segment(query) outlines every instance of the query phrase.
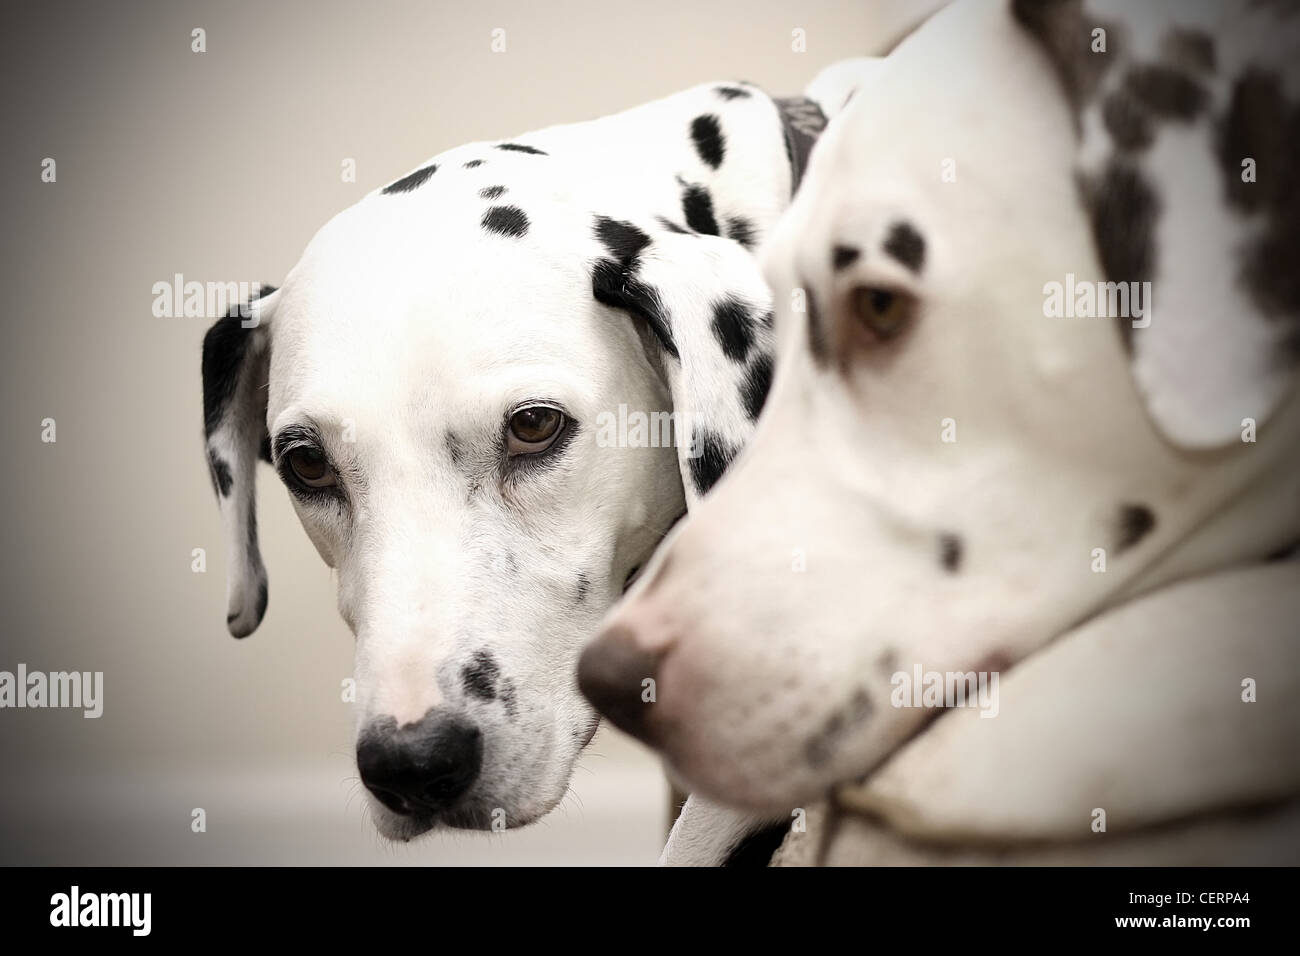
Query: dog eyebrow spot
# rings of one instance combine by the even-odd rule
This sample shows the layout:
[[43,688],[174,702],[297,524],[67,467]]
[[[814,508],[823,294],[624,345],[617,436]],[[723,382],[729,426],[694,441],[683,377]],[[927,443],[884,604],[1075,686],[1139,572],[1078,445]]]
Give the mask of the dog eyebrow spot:
[[1135,545],[1155,527],[1156,519],[1150,508],[1144,505],[1125,504],[1121,507],[1118,520],[1118,540],[1116,546],[1116,554],[1121,553]]
[[575,603],[580,604],[584,602],[590,591],[591,580],[585,572],[578,572],[577,579],[575,597]]
[[773,358],[769,355],[763,354],[758,356],[748,370],[745,378],[741,385],[741,399],[750,420],[756,420],[765,404],[767,396],[770,390],[773,373]]
[[714,303],[711,329],[726,356],[734,362],[744,363],[754,343],[754,336],[750,312],[747,306],[735,297],[728,297]]
[[232,475],[228,464],[224,459],[217,455],[215,451],[209,451],[209,467],[214,486],[222,498],[229,497],[233,481]]
[[715,88],[715,93],[726,100],[733,100],[739,98],[747,98],[751,95],[749,91],[735,86],[720,86]]
[[735,456],[737,449],[731,447],[716,433],[702,429],[693,437],[693,441],[698,442],[699,454],[689,459],[692,480],[701,495],[706,494],[722,476]]
[[496,185],[483,188],[479,192],[479,196],[484,199],[497,199],[507,191],[506,187],[502,185]]
[[940,561],[944,569],[953,573],[957,572],[960,568],[963,556],[963,542],[958,535],[950,533],[941,533],[939,537]]
[[527,154],[538,155],[549,155],[545,152],[536,148],[522,144],[512,143],[505,143],[501,144],[497,144],[496,148],[500,150],[519,152]]
[[490,701],[496,698],[496,686],[499,675],[499,668],[493,656],[485,650],[479,650],[472,655],[470,663],[463,667],[461,673],[462,685],[466,693],[473,697]]
[[422,185],[438,170],[437,164],[431,164],[407,175],[383,188],[381,192],[385,195],[410,192]]
[[691,125],[691,137],[701,160],[714,169],[718,168],[723,160],[725,152],[725,142],[717,115],[705,114],[695,118]]
[[711,195],[705,186],[696,184],[683,184],[682,204],[687,226],[696,232],[711,235],[719,235],[719,229],[714,215]]
[[860,256],[860,250],[856,247],[840,244],[835,244],[832,250],[832,268],[836,271],[841,271],[856,262]]
[[479,159],[473,159],[462,164],[462,168],[471,169],[483,164],[485,160]]
[[526,234],[529,226],[529,221],[525,213],[516,206],[502,206],[490,207],[484,214],[481,221],[482,227],[488,232],[508,237],[521,237]]
[[897,222],[892,227],[883,245],[884,252],[915,273],[919,273],[923,267],[925,255],[925,241],[918,231],[908,222]]

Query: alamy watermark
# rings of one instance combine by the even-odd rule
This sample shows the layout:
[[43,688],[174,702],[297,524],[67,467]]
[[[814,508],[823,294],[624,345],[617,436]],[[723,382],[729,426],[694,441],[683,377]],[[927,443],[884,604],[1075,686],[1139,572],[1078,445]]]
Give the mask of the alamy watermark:
[[979,709],[981,718],[996,717],[999,711],[998,692],[1000,676],[998,671],[940,672],[923,670],[920,664],[915,664],[912,672],[898,671],[891,676],[891,704],[897,708],[937,708],[971,707]]
[[104,704],[103,687],[103,672],[54,672],[28,671],[26,664],[19,663],[16,672],[0,671],[0,708],[35,709],[83,709],[83,718],[94,719],[102,716]]
[[244,327],[251,328],[257,325],[257,299],[263,287],[261,282],[224,282],[185,280],[183,274],[177,272],[172,280],[155,282],[151,289],[153,295],[152,314],[158,318],[189,318],[216,319],[229,315],[239,316]]
[[700,437],[706,430],[695,427],[702,418],[687,412],[630,410],[626,404],[620,404],[617,411],[603,411],[596,416],[596,443],[599,448],[641,448],[684,447],[686,458],[697,458],[704,454]]
[[1152,323],[1152,282],[1103,282],[1077,279],[1073,273],[1067,273],[1064,282],[1052,281],[1045,283],[1042,290],[1044,296],[1043,315],[1049,318],[1129,318],[1133,328],[1146,328]]

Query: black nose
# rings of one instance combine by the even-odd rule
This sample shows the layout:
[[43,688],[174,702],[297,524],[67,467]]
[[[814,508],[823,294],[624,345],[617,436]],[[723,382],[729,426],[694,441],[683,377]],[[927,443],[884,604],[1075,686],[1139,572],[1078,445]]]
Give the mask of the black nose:
[[357,749],[357,762],[362,782],[375,797],[393,812],[405,815],[425,815],[446,809],[468,790],[478,776],[482,760],[481,734],[476,726],[461,718],[432,708],[421,720],[399,727],[391,717],[372,722],[361,735]]
[[578,673],[578,688],[599,711],[620,729],[649,743],[654,743],[654,727],[649,721],[652,702],[648,700],[646,680],[657,678],[659,656],[647,653],[636,646],[632,632],[624,626],[613,625],[585,648],[579,660]]

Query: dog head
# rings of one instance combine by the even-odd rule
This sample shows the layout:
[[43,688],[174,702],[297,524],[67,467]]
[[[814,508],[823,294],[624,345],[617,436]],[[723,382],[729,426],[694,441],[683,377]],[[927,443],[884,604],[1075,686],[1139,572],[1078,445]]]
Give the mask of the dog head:
[[[1294,350],[1300,307],[1294,282],[1296,87],[1245,57],[1253,42],[1210,38],[1268,33],[1255,22],[1178,25],[1096,16],[1071,3],[1015,4],[978,0],[943,11],[902,44],[817,145],[804,186],[762,254],[777,306],[777,370],[771,398],[750,445],[712,496],[673,534],[580,662],[584,689],[627,730],[660,747],[686,782],[711,797],[751,809],[781,812],[869,772],[936,713],[899,699],[898,690],[913,674],[997,674],[1122,596],[1216,567],[1262,557],[1300,537]],[[1242,189],[1242,158],[1268,156],[1279,180],[1257,195]],[[656,684],[655,703],[627,706],[647,678]],[[1106,27],[1112,52],[1092,54],[1093,27]]]
[[[315,236],[282,287],[216,324],[205,339],[203,365],[208,456],[223,515],[229,558],[228,625],[237,638],[251,633],[266,611],[267,585],[256,536],[253,478],[258,453],[274,465],[312,542],[337,575],[339,609],[357,639],[358,764],[380,832],[405,839],[438,825],[477,828],[522,826],[546,812],[566,793],[573,763],[596,729],[597,715],[577,691],[573,675],[580,647],[686,506],[712,483],[750,429],[766,391],[770,319],[767,290],[752,255],[731,239],[699,234],[626,200],[628,188],[594,187],[574,165],[592,156],[574,143],[572,163],[549,141],[546,149],[515,144],[463,146],[343,211]],[[678,186],[671,164],[662,177],[675,202]],[[673,414],[676,434],[648,417]]]

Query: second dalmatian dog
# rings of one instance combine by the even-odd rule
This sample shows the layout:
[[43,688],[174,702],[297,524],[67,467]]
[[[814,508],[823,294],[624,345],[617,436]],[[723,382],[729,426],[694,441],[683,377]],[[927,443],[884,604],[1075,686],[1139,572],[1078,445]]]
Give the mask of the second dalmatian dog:
[[[253,632],[267,607],[267,579],[257,544],[253,473],[259,457],[272,463],[318,553],[337,573],[339,610],[356,637],[357,760],[376,826],[385,836],[405,840],[437,827],[480,828],[527,825],[556,806],[599,720],[574,683],[579,650],[676,520],[716,481],[750,433],[772,377],[770,296],[751,253],[789,204],[814,137],[875,65],[866,59],[831,66],[802,97],[782,101],[746,83],[709,84],[608,117],[450,149],[343,211],[319,231],[281,287],[217,322],[205,337],[202,362],[207,456],[221,507],[228,559],[228,628],[238,638]],[[734,819],[708,827],[698,858],[726,859],[754,827]],[[636,415],[674,412],[676,450],[635,427]]]

